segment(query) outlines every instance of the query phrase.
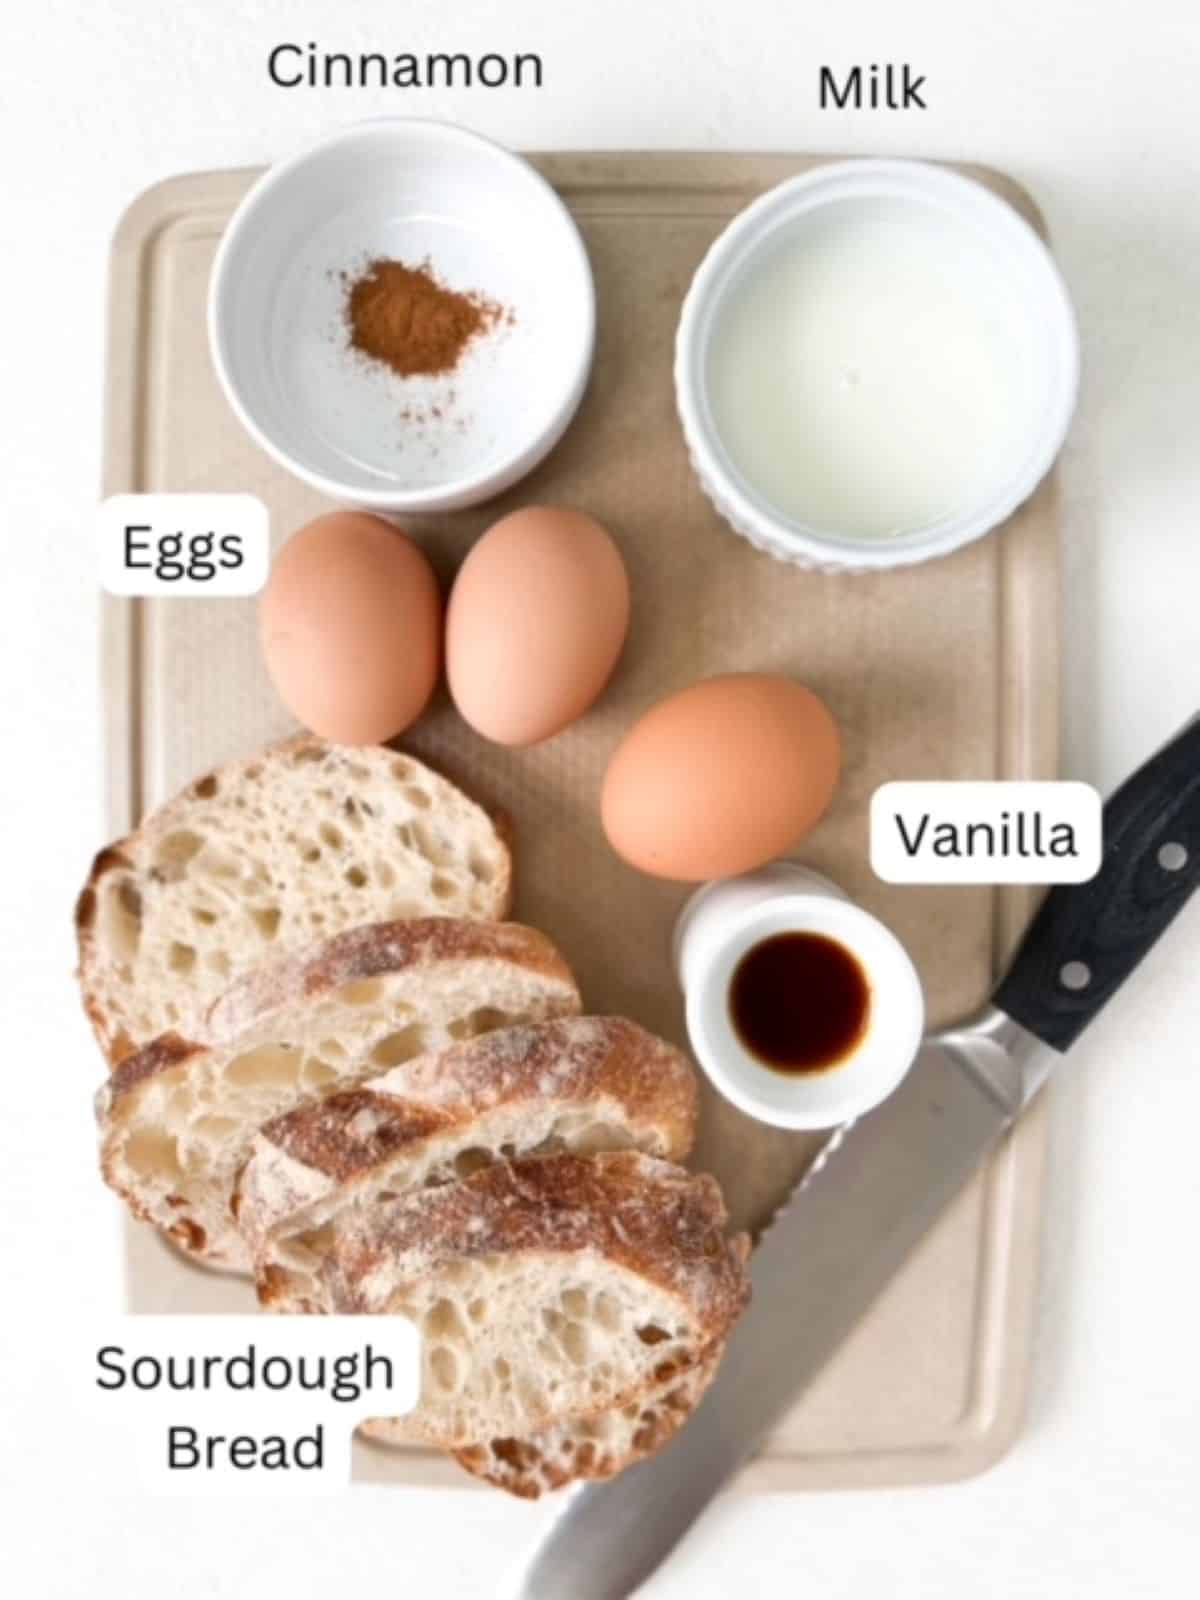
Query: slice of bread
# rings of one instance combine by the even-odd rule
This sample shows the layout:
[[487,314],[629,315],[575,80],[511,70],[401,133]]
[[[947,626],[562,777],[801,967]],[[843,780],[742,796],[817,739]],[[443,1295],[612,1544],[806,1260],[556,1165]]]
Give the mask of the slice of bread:
[[[332,1241],[334,1220],[351,1207],[456,1180],[490,1161],[568,1150],[578,1154],[632,1147],[676,1162],[686,1157],[694,1137],[697,1097],[694,1073],[683,1054],[627,1019],[580,1017],[503,1030],[409,1061],[363,1086],[296,1109],[261,1130],[239,1184],[238,1220],[254,1247],[260,1299],[274,1310],[327,1311],[320,1276],[321,1257]],[[687,1417],[715,1368],[715,1359],[657,1388],[647,1400],[521,1439],[499,1439],[463,1450],[459,1457],[468,1470],[527,1499],[580,1477],[606,1477],[666,1442]],[[392,1443],[396,1425],[383,1419],[363,1429],[381,1442]]]
[[360,1086],[304,1105],[269,1123],[258,1134],[238,1185],[237,1215],[254,1254],[261,1303],[286,1312],[326,1310],[321,1301],[320,1257],[330,1241],[332,1220],[351,1207],[456,1180],[491,1160],[568,1150],[578,1152],[631,1148],[674,1161],[685,1157],[694,1138],[698,1094],[693,1070],[681,1052],[624,1018],[573,1017],[497,1031],[409,1061]]
[[105,1054],[114,1064],[167,1031],[200,1040],[203,1012],[233,980],[265,962],[360,924],[434,915],[498,920],[511,906],[512,857],[501,827],[458,789],[410,756],[382,747],[342,748],[305,735],[204,776],[144,820],[133,834],[99,852],[75,909],[83,1003]]
[[[657,1386],[644,1398],[594,1416],[570,1420],[522,1439],[502,1438],[453,1451],[455,1458],[468,1471],[520,1498],[535,1499],[579,1479],[598,1480],[611,1477],[636,1461],[655,1453],[672,1439],[692,1413],[717,1372],[720,1351],[684,1373]],[[391,1443],[393,1423],[383,1420],[364,1423],[362,1432],[382,1442]]]
[[243,979],[217,1001],[208,1014],[207,1045],[168,1033],[120,1065],[100,1093],[101,1165],[105,1181],[125,1198],[136,1214],[158,1225],[186,1249],[213,1264],[247,1270],[253,1265],[230,1201],[258,1127],[313,1097],[356,1084],[405,1059],[500,1026],[578,1013],[579,993],[567,966],[544,935],[518,925],[435,918],[376,925],[351,931]]
[[726,1213],[716,1182],[636,1152],[590,1155],[556,1155],[489,1164],[463,1181],[350,1210],[340,1221],[322,1267],[333,1312],[406,1315],[421,1331],[423,1371],[420,1399],[412,1413],[392,1421],[391,1438],[459,1449],[493,1438],[522,1438],[577,1418],[641,1401],[670,1379],[693,1369],[721,1344],[748,1296],[744,1241],[724,1238]]

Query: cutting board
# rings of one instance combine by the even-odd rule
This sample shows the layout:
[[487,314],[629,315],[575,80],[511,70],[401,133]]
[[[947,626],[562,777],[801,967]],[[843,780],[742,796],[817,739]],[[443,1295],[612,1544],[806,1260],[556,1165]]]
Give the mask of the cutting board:
[[[598,831],[599,774],[622,732],[648,703],[702,675],[729,669],[774,669],[809,683],[829,701],[843,730],[847,764],[837,805],[797,853],[894,928],[917,961],[934,1025],[968,1015],[985,997],[1032,908],[1024,888],[885,886],[867,865],[867,806],[874,787],[889,779],[1031,779],[1055,777],[1058,679],[1056,502],[1052,480],[997,534],[941,562],[879,575],[830,576],[790,569],[755,551],[723,526],[694,483],[673,411],[670,350],[682,295],[706,248],[732,215],[763,189],[817,163],[806,156],[572,154],[534,157],[577,216],[596,272],[600,319],[596,371],[568,436],[531,478],[486,508],[410,521],[444,581],[492,519],[524,502],[566,502],[589,510],[616,533],[630,570],[634,599],[633,636],[617,676],[599,707],[560,737],[530,752],[502,751],[474,737],[442,697],[405,743],[516,819],[519,917],[549,932],[576,970],[589,1010],[625,1013],[683,1044],[682,1006],[669,967],[669,934],[685,890],[641,877],[616,859]],[[944,1217],[740,1480],[744,1487],[790,1489],[931,1482],[977,1473],[1006,1449],[1020,1426],[1030,1346],[1046,1111],[1035,1107]],[[256,174],[229,171],[174,178],[137,199],[118,228],[112,256],[105,491],[242,491],[260,496],[270,510],[274,546],[328,504],[284,473],[247,439],[218,391],[204,336],[206,282],[222,227]],[[106,599],[104,636],[109,822],[116,835],[201,772],[292,730],[259,662],[253,599]],[[719,1176],[736,1223],[759,1229],[813,1156],[818,1139],[757,1126],[707,1090],[694,1165]],[[127,1227],[128,1306],[134,1311],[246,1311],[254,1303],[247,1283],[189,1265],[145,1227]],[[463,1486],[472,1481],[433,1453],[357,1445],[355,1474],[375,1482]],[[1030,200],[998,174],[969,169],[1036,223]]]

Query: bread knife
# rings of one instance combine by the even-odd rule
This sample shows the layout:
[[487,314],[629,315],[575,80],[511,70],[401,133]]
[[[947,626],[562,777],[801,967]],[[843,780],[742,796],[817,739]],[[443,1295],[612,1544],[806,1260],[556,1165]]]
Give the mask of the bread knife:
[[513,1600],[629,1600],[814,1378],[932,1224],[1043,1085],[1070,1046],[1133,971],[1200,883],[1200,715],[1115,791],[1105,806],[1101,869],[1090,882],[1051,888],[989,1005],[973,1021],[928,1036],[903,1084],[883,1105],[835,1132],[760,1240],[751,1260],[753,1299],[730,1340],[716,1379],[691,1419],[669,1446],[608,1482],[575,1488],[509,1590]]

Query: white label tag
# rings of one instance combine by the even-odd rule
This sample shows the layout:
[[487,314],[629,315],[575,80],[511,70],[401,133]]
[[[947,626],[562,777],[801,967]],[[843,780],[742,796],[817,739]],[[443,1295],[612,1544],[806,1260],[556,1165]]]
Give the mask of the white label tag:
[[870,816],[870,853],[872,869],[881,880],[894,883],[1028,883],[1043,884],[1085,882],[1099,871],[1102,846],[1102,807],[1098,791],[1082,782],[891,782],[880,787],[872,796]]
[[99,1426],[85,1435],[103,1455],[106,1477],[119,1482],[123,1471],[146,1492],[172,1495],[337,1493],[349,1484],[351,1436],[365,1418],[401,1416],[416,1404],[420,1383],[420,1340],[416,1326],[402,1317],[138,1315],[88,1329],[77,1368],[82,1408]]
[[99,579],[104,590],[117,596],[248,596],[264,587],[269,569],[269,520],[266,506],[257,497],[246,494],[126,494],[109,497],[98,509]]

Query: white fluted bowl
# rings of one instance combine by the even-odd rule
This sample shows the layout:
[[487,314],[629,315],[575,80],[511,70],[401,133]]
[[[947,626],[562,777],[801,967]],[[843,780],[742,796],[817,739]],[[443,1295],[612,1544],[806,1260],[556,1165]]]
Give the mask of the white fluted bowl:
[[[694,277],[682,309],[676,342],[675,383],[677,406],[692,465],[703,490],[726,522],[756,547],[783,561],[828,572],[869,571],[921,562],[957,550],[1003,523],[1031,495],[1058,456],[1075,408],[1079,380],[1079,345],[1074,314],[1063,280],[1044,242],[1012,207],[981,184],[940,167],[920,162],[861,160],[818,167],[767,192],[737,216],[713,244]],[[808,524],[788,514],[738,465],[720,430],[711,401],[710,352],[736,288],[781,239],[782,232],[822,226],[834,205],[848,215],[854,207],[877,208],[882,201],[894,207],[928,208],[970,231],[973,253],[980,244],[1001,268],[1023,331],[1039,354],[1034,400],[1021,420],[1021,437],[1007,474],[973,501],[932,523],[883,536],[855,534]],[[969,270],[968,252],[963,252],[963,271]]]

